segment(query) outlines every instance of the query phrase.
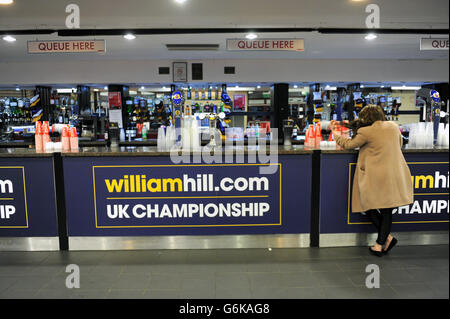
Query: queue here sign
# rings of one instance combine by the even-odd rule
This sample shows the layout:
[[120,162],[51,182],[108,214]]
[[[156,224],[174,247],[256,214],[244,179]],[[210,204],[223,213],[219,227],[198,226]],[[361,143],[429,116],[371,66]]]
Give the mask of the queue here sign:
[[53,40],[49,41],[28,41],[28,54],[43,54],[66,53],[105,53],[105,40],[64,40],[58,41]]
[[446,38],[421,38],[420,47],[420,51],[427,50],[449,50],[449,39],[448,37]]
[[230,51],[291,51],[304,52],[304,39],[259,39],[255,40],[239,39],[227,39],[227,50]]

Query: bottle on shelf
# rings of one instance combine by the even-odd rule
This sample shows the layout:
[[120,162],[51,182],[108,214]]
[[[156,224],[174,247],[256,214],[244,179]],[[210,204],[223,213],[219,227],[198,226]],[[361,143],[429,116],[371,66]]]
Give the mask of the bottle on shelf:
[[56,112],[58,112],[57,115],[58,113],[57,117],[57,121],[59,124],[63,124],[64,122],[64,120],[63,109],[60,109]]
[[68,113],[70,111],[66,109],[64,111],[64,124],[69,124],[70,121]]
[[52,108],[55,104],[55,91],[52,91],[50,95],[50,104]]

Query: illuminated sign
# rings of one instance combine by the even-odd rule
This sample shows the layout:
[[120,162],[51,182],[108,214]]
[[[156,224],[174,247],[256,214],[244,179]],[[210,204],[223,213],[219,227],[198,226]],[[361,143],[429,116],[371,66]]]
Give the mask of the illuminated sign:
[[28,54],[39,54],[62,53],[106,53],[105,40],[51,40],[49,41],[28,41]]
[[180,92],[178,91],[177,91],[172,94],[172,100],[175,105],[177,105],[181,104],[182,100],[182,96]]
[[304,39],[259,39],[255,40],[239,39],[227,39],[227,50],[230,51],[290,51],[303,52],[305,48],[304,47]]
[[422,38],[420,44],[420,50],[449,50],[449,39],[447,38]]

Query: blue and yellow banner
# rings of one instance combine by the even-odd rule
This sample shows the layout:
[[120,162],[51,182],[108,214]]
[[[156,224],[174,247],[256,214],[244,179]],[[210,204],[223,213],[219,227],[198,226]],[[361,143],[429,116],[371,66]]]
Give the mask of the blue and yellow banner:
[[[64,157],[64,169],[68,226],[69,236],[140,236],[163,235],[194,235],[308,233],[310,228],[311,164],[312,155],[281,157],[277,163],[269,164],[258,163],[202,164],[173,165],[168,157],[103,158],[99,157],[86,158]],[[273,164],[277,169],[275,174],[260,174],[260,167]]]
[[0,237],[53,237],[57,236],[57,221],[55,187],[54,181],[53,160],[51,156],[43,156],[34,158],[30,157],[22,158],[0,158]]
[[[393,209],[393,231],[415,231],[448,230],[449,212],[449,170],[448,153],[431,153],[406,153],[405,157],[411,172],[414,189],[414,203],[410,205]],[[321,185],[321,233],[356,233],[373,232],[374,228],[367,217],[360,213],[352,213],[351,208],[353,179],[356,166],[357,154],[322,154]]]

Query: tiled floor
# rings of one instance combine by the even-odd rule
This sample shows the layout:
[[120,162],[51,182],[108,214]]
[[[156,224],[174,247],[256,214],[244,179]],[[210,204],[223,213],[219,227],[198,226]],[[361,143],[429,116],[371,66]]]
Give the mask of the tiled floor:
[[[366,247],[334,248],[275,249],[271,251],[259,249],[231,250],[188,250],[81,252],[0,252],[0,298],[160,298],[167,299],[182,298],[257,299],[346,298],[436,298],[449,298],[449,245],[435,246],[417,246],[397,247],[387,256],[380,258],[369,255]],[[80,266],[80,289],[68,289],[65,284],[68,274],[64,271],[69,263]],[[367,275],[366,266],[370,264],[377,264],[380,269],[380,289],[368,289],[365,285]]]

